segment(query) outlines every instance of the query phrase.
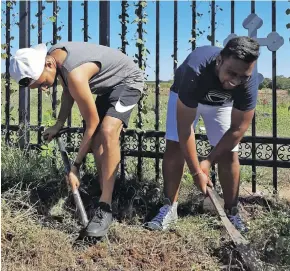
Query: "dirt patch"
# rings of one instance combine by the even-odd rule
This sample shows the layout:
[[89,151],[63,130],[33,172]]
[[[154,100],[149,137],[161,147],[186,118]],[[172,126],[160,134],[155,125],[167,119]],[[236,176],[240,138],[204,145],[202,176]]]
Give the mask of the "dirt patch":
[[[35,208],[28,203],[24,197],[20,197],[17,193],[12,193],[9,198],[5,194],[2,198],[2,221],[1,225],[2,249],[2,270],[35,270],[39,271],[58,270],[108,270],[112,271],[123,270],[158,270],[162,271],[181,270],[244,270],[243,265],[237,256],[233,247],[218,216],[211,214],[199,214],[195,208],[193,213],[191,207],[186,207],[187,201],[182,202],[181,215],[176,227],[166,232],[155,232],[147,230],[139,223],[132,220],[115,221],[109,231],[108,237],[91,246],[71,246],[75,233],[71,230],[67,231],[76,221],[66,217],[61,222],[51,220],[48,224],[43,223],[43,217],[38,215]],[[278,201],[256,200],[241,201],[248,214],[247,221],[251,231],[246,237],[250,240],[252,245],[269,270],[289,270],[290,249],[288,245],[290,240],[290,219],[289,208]]]
[[[290,101],[290,96],[288,90],[283,90],[277,89],[277,104],[285,103]],[[261,89],[263,90],[259,90],[259,93],[258,98],[263,101],[263,98],[265,103],[271,103],[272,101],[272,95],[273,97],[272,90],[270,89]]]
[[2,270],[113,270],[191,270],[191,266],[195,266],[197,270],[218,270],[219,260],[211,255],[211,251],[217,248],[218,244],[215,231],[209,229],[209,232],[203,232],[205,226],[204,222],[196,220],[196,224],[192,221],[183,221],[175,231],[169,231],[165,233],[151,232],[141,227],[134,227],[127,224],[115,222],[112,226],[109,232],[108,239],[104,239],[99,243],[93,246],[73,249],[72,244],[72,235],[67,234],[59,230],[42,227],[30,218],[31,214],[23,212],[15,213],[5,204],[2,208]]
[[[100,243],[84,252],[81,257],[86,260],[92,259],[97,264],[103,268],[102,270],[190,270],[193,265],[200,270],[218,270],[218,258],[212,257],[209,247],[206,247],[210,244],[202,238],[201,228],[199,229],[193,226],[190,232],[184,230],[184,225],[175,231],[162,233],[148,231],[140,227],[134,227],[123,224],[115,223],[111,229],[108,238],[110,240],[106,245]],[[197,230],[194,234],[193,229]],[[197,233],[201,233],[200,237]]]

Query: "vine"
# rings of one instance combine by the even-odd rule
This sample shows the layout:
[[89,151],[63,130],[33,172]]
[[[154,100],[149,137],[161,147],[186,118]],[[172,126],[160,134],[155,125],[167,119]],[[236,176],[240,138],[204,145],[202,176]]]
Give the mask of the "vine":
[[[46,0],[43,4],[40,12],[39,10],[35,15],[35,16],[38,20],[41,15],[43,20],[42,27],[48,23],[50,24],[51,22],[54,26],[55,23],[57,23],[57,19],[59,16],[59,15],[61,8],[59,5],[56,5],[56,10],[53,10],[53,14],[50,16],[48,16],[44,13],[43,12],[46,8],[45,4],[53,4],[54,2],[55,1]],[[63,22],[61,21],[60,20],[60,25],[56,26],[55,32],[52,40],[45,42],[47,46],[48,45],[50,44],[52,45],[54,44],[54,40],[57,42],[61,40],[62,39],[62,35],[61,37],[60,32],[64,27],[65,26]],[[31,24],[31,28],[34,29],[37,27],[37,22],[36,24],[35,22]],[[38,35],[41,33],[37,33]]]
[[[14,12],[14,6],[16,6],[17,1],[16,0],[12,1],[2,2],[2,7],[6,7],[1,10],[3,16],[1,18],[1,27],[2,29],[6,29],[6,27],[9,27],[8,32],[9,30],[10,36],[8,39],[5,32],[4,36],[5,38],[5,43],[1,43],[1,50],[2,48],[1,54],[1,58],[4,59],[8,58],[8,56],[11,56],[10,52],[10,48],[12,48],[10,41],[11,42],[16,37],[12,36],[11,35],[11,30],[14,25],[18,25],[18,23],[16,20],[16,16],[20,13]],[[13,20],[10,23],[10,25],[6,25],[6,21],[4,21],[4,17],[6,19],[8,8],[9,10]]]
[[[195,46],[197,41],[201,36],[205,34],[206,30],[203,30],[198,27],[195,28],[197,29],[192,29],[191,32],[191,38],[187,41],[190,43]],[[199,12],[196,12],[197,7],[196,2],[191,5],[192,8],[192,12],[196,15],[194,19],[195,21],[195,25],[199,25],[198,24],[202,18],[203,18],[204,14]],[[219,11],[223,11],[223,7],[222,9],[218,4],[215,7],[215,16],[218,12]],[[209,8],[208,12],[209,16],[211,12],[211,8],[213,4],[212,2],[209,2]],[[212,37],[209,33],[207,36],[208,41],[212,42]],[[217,23],[216,21],[215,23],[215,32],[218,27],[216,27]],[[208,31],[210,31],[211,27],[212,26],[208,26]],[[209,18],[209,21],[211,21],[211,18]],[[216,40],[216,43],[218,43],[218,40]]]
[[[287,7],[286,14],[286,15],[290,15],[290,9],[288,8]],[[287,23],[286,26],[287,29],[290,29],[290,23]],[[289,41],[290,43],[290,39],[289,37]],[[289,0],[287,1],[290,2]]]
[[126,53],[126,46],[129,45],[128,41],[126,37],[128,33],[127,26],[127,25],[129,22],[128,8],[129,6],[128,1],[121,1],[121,4],[122,12],[119,16],[119,20],[121,24],[122,30],[122,32],[118,34],[121,38],[121,49],[119,46],[118,50],[119,48],[125,55]]
[[[88,24],[88,18],[84,19],[86,18],[81,18],[80,20],[84,22],[84,26],[81,28],[83,29],[81,29],[84,34],[84,40],[85,42],[87,37],[88,41],[90,39],[92,39],[88,32],[89,25]],[[81,5],[85,11],[85,4],[84,1],[83,3],[82,1]],[[86,5],[88,5],[88,2],[86,2]],[[88,7],[88,6],[86,7],[87,9]]]
[[[14,12],[14,8],[16,5],[16,1],[9,1],[2,3],[2,7],[6,7],[1,10],[3,15],[1,19],[1,29],[5,28],[5,33],[4,35],[5,39],[5,43],[1,43],[1,59],[5,59],[6,63],[6,68],[9,64],[9,57],[11,56],[10,49],[12,48],[11,41],[14,40],[14,36],[11,35],[11,30],[14,25],[17,25],[16,16],[19,13]],[[10,121],[16,121],[12,114],[14,109],[14,105],[10,103],[11,95],[15,95],[17,89],[13,88],[12,89],[12,85],[9,74],[5,71],[1,76],[1,78],[5,78],[6,99],[5,100],[5,119],[6,125],[9,125]],[[9,132],[7,132],[6,136],[6,142],[10,141],[9,140]],[[11,20],[11,15],[12,17],[12,23]],[[4,20],[5,17],[5,22]]]
[[[205,33],[205,30],[201,30],[200,28],[195,28],[197,29],[192,29],[191,32],[191,38],[189,39],[189,43],[194,44],[196,43],[197,39]],[[197,12],[196,15],[197,18],[195,18],[195,24],[198,24],[199,22],[198,18],[199,19],[201,19],[203,15],[203,13],[201,13]]]
[[[207,39],[211,42],[213,42],[217,43],[217,47],[218,46],[220,45],[218,40],[215,40],[214,42],[212,35],[207,35]],[[218,5],[216,5],[215,8],[215,17],[218,12],[219,11],[223,11],[223,9]],[[210,3],[209,4],[209,9],[208,13],[210,14],[211,13],[211,9],[213,4],[212,2]],[[215,34],[217,29],[218,29],[217,23],[215,20],[214,29]],[[211,28],[209,25],[208,30]]]
[[[146,79],[147,81],[147,74],[146,76],[145,71],[147,64],[147,55],[151,53],[146,47],[146,40],[143,35],[148,33],[144,28],[148,21],[148,15],[145,9],[147,6],[147,1],[141,0],[134,4],[135,8],[136,6],[135,13],[138,16],[131,22],[137,24],[137,30],[135,36],[136,42],[135,44],[139,52],[135,54],[135,63],[138,63],[139,68],[143,71],[145,75],[145,79],[144,90],[143,95],[138,104],[138,120],[135,121],[135,125],[137,129],[142,129],[143,125],[143,120],[142,116],[147,114],[148,111],[145,103],[145,99],[148,95],[146,89],[147,91]],[[149,119],[145,119],[146,122],[149,122]]]

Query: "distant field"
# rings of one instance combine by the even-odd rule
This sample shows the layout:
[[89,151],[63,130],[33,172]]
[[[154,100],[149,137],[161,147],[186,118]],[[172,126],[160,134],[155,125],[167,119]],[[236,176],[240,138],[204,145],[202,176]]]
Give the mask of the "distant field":
[[[271,136],[273,127],[272,114],[272,98],[271,89],[263,89],[259,91],[258,104],[256,110],[256,134],[262,136]],[[289,109],[290,105],[290,96],[288,90],[277,90],[277,133],[279,137],[290,137],[289,129],[290,127],[289,121],[290,113]],[[147,114],[143,116],[143,130],[155,129],[155,82],[148,82],[148,95],[144,101],[145,106],[147,110]],[[165,83],[160,83],[160,97],[159,110],[160,118],[159,123],[161,132],[165,130],[167,104],[169,89],[171,85],[170,81]],[[17,91],[11,94],[10,109],[11,119],[10,124],[18,124],[18,115],[19,93],[16,84],[13,83],[11,88]],[[51,118],[52,107],[51,106],[51,95],[43,94],[42,119],[45,126],[53,124],[53,120]],[[37,125],[37,106],[38,102],[37,95],[37,90],[31,90],[30,93],[30,117],[30,121],[31,125]],[[72,126],[80,126],[82,119],[76,104],[75,104],[72,111]],[[1,97],[1,111],[2,115],[1,119],[1,123],[5,123],[5,90],[4,83],[2,80]],[[134,110],[129,123],[129,128],[135,128],[135,124],[137,120],[137,106]],[[62,90],[59,86],[57,98],[60,100]],[[247,135],[251,135],[251,128],[247,131]],[[57,110],[60,109],[58,105]]]

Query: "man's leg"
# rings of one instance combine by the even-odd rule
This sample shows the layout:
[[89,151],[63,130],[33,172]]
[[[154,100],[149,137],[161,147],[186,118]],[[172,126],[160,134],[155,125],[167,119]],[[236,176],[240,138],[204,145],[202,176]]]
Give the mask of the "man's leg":
[[164,184],[164,194],[165,198],[163,207],[161,207],[158,213],[150,222],[146,223],[146,227],[153,230],[165,230],[173,223],[177,220],[178,216],[177,214],[178,198],[179,189],[183,173],[185,161],[178,140],[177,126],[176,111],[178,95],[170,90],[170,93],[167,109],[166,132],[165,139],[166,137],[166,147],[163,159],[162,168],[163,172]]
[[[244,226],[238,213],[237,204],[238,206],[238,199],[240,176],[240,167],[239,163],[238,154],[239,147],[237,144],[234,149],[222,155],[217,162],[218,166],[218,173],[223,192],[225,204],[225,210],[229,218],[236,228],[242,231],[247,231],[246,227]],[[231,123],[231,117],[232,105],[230,104],[220,106],[214,106],[202,105],[200,109],[202,117],[203,117],[207,132],[207,135],[212,146],[216,146],[219,141],[226,132],[230,127]]]
[[115,179],[117,173],[120,160],[120,149],[119,140],[120,134],[122,127],[122,121],[114,117],[106,116],[103,121],[99,132],[98,132],[102,142],[103,152],[101,158],[101,179],[100,183],[102,184],[102,194],[99,201],[104,202],[111,206],[113,189],[114,189]]
[[222,155],[218,162],[218,169],[219,179],[222,187],[225,204],[224,207],[226,212],[229,219],[232,223],[239,231],[243,232],[247,232],[249,230],[243,222],[239,214],[238,205],[238,200],[240,180],[240,167],[238,153],[238,149],[237,147],[231,152],[229,152]]
[[102,177],[101,170],[101,164],[102,160],[103,148],[101,140],[101,137],[97,136],[97,134],[95,134],[91,145],[91,148],[94,156],[95,164],[97,168],[98,175],[98,179],[100,186],[101,192],[103,189]]
[[218,162],[218,174],[220,182],[222,187],[225,204],[225,209],[232,209],[232,207],[236,207],[238,203],[238,198],[240,178],[240,167],[238,155],[238,152],[234,151],[230,152],[229,152],[222,155]]
[[173,223],[178,219],[177,211],[178,201],[177,203],[179,190],[184,168],[184,158],[180,148],[178,142],[166,139],[166,147],[164,155],[162,164],[162,168],[164,183],[164,194],[165,198],[163,207],[161,207],[158,213],[152,220],[145,224],[146,227],[152,230],[165,230]]
[[[166,147],[164,155],[163,162],[162,167],[163,165],[164,191],[165,197],[169,199],[172,203],[177,202],[180,185],[184,170],[185,160],[181,149],[178,141],[177,129],[177,125],[176,121],[171,120],[173,119],[172,113],[176,115],[176,108],[170,105],[171,101],[169,99],[169,105],[168,110],[171,110],[172,112],[168,114],[167,134],[166,137],[170,138],[175,140],[166,139]],[[199,108],[198,108],[195,120],[193,124],[194,128],[195,129],[200,117],[200,112]],[[173,117],[176,119],[176,116]]]
[[[101,168],[101,175],[99,176],[102,193],[96,208],[94,216],[89,223],[86,229],[86,233],[88,236],[101,237],[106,234],[113,219],[111,207],[113,190],[114,189],[115,179],[120,159],[120,155],[119,138],[122,127],[122,121],[114,117],[106,116],[102,122],[100,128],[96,134],[91,147],[96,158],[96,164]],[[100,154],[100,148],[103,148],[103,152]]]
[[94,154],[95,160],[97,167],[100,172],[99,177],[100,186],[102,191],[101,197],[99,201],[104,202],[111,205],[113,189],[114,189],[115,178],[117,173],[120,160],[120,150],[119,139],[121,130],[123,126],[122,121],[116,118],[110,116],[106,116],[103,120],[99,130],[94,137],[92,145],[92,149]]
[[95,212],[95,215],[87,226],[86,232],[88,236],[100,237],[106,234],[113,219],[111,207],[113,190],[120,160],[120,146],[119,141],[120,135],[123,125],[127,127],[132,110],[140,98],[141,94],[139,90],[130,88],[125,85],[115,86],[110,93],[97,98],[96,104],[101,123],[95,136],[91,147],[94,153],[97,166],[100,168],[100,185],[102,189],[102,193]]
[[177,202],[178,198],[178,194],[181,181],[183,173],[185,161],[181,150],[178,142],[170,140],[166,140],[166,147],[164,155],[162,164],[162,168],[164,183],[164,193],[165,197],[169,199],[171,203]]

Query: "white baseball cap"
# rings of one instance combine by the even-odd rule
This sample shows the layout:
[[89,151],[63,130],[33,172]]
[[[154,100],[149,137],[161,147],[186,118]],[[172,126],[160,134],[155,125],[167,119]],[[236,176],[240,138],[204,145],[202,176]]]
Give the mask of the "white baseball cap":
[[21,79],[26,78],[32,79],[29,85],[33,84],[37,80],[38,80],[44,70],[47,52],[47,48],[45,44],[39,44],[35,46],[30,48],[22,48],[16,51],[15,56],[11,57],[9,70],[10,74],[16,81],[18,84]]

